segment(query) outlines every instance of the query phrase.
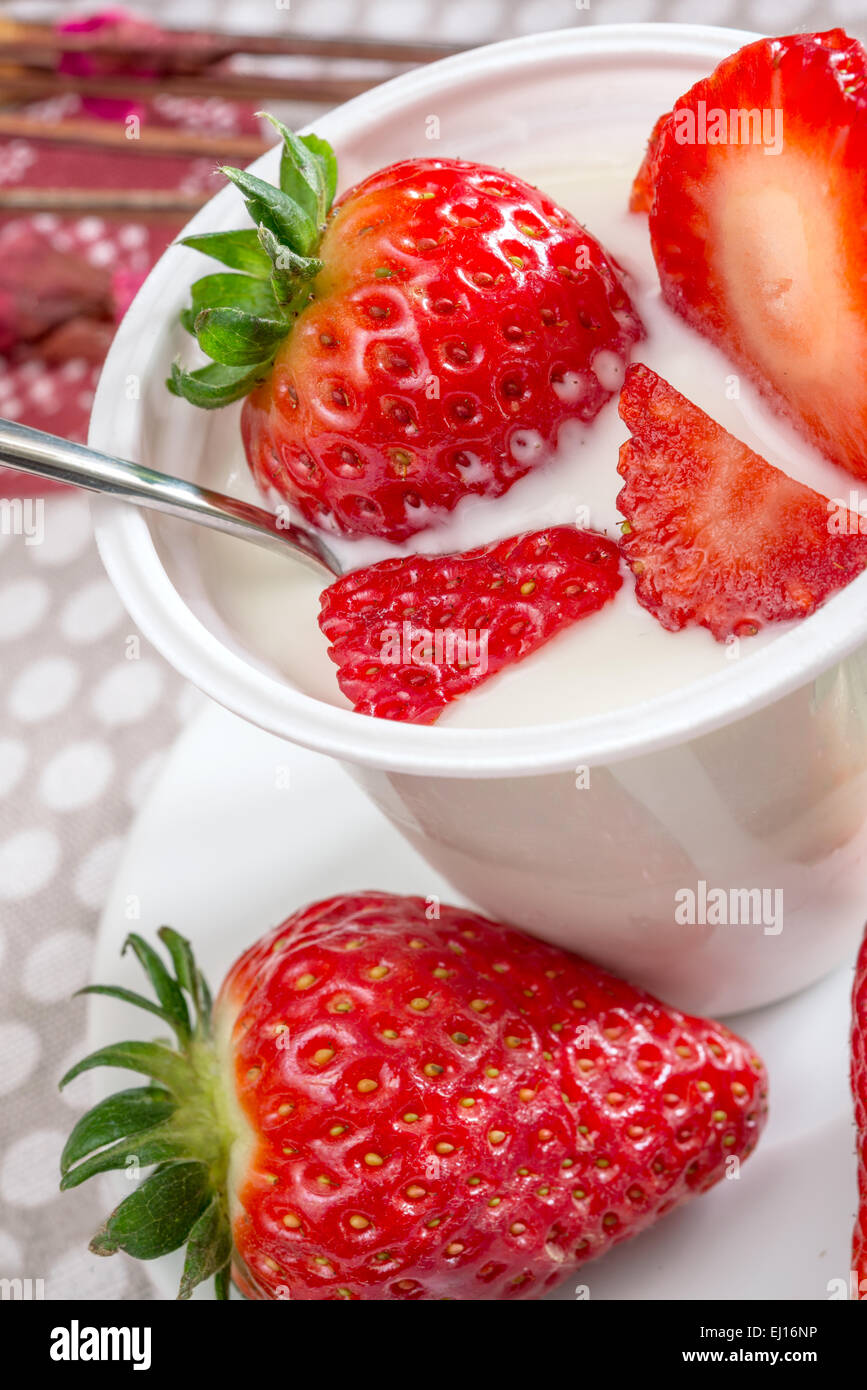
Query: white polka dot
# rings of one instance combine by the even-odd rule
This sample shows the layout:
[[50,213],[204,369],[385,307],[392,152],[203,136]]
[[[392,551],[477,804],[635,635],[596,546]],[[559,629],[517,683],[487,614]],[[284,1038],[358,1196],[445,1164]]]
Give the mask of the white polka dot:
[[10,738],[0,738],[0,798],[7,795],[17,786],[29,760],[29,751],[24,743]]
[[139,224],[130,224],[121,228],[117,235],[118,244],[127,249],[132,249],[143,245],[147,240],[147,231],[145,227]]
[[[150,755],[140,763],[129,778],[127,786],[126,797],[129,804],[135,808],[139,807],[145,799],[166,761],[167,753],[163,750]],[[2,769],[2,743],[0,743],[0,769]]]
[[51,597],[49,587],[43,580],[33,578],[21,580],[7,584],[0,591],[0,640],[17,639],[37,627],[47,613]]
[[57,410],[59,403],[56,383],[48,377],[34,382],[30,388],[29,395],[31,402],[46,410]]
[[89,506],[84,497],[74,496],[46,497],[45,520],[45,535],[42,544],[32,548],[33,560],[39,565],[53,567],[64,565],[79,557],[92,541],[92,530]]
[[59,1160],[65,1141],[64,1135],[59,1130],[41,1129],[32,1132],[12,1143],[7,1149],[0,1166],[0,1194],[11,1207],[33,1208],[47,1204],[59,1196]]
[[103,235],[106,229],[104,221],[96,217],[85,217],[80,220],[76,227],[77,237],[83,242],[90,242],[96,240]]
[[0,1057],[2,1061],[0,1068],[0,1095],[8,1095],[22,1085],[30,1076],[39,1058],[40,1048],[39,1038],[35,1031],[23,1023],[15,1021],[0,1022]]
[[49,830],[35,828],[18,833],[0,843],[0,901],[20,901],[36,894],[52,879],[60,862],[61,850],[56,836]]
[[92,741],[82,741],[70,745],[54,756],[45,766],[39,782],[39,795],[45,805],[56,811],[70,811],[92,804],[102,795],[114,772],[114,761],[111,751],[103,744]]
[[99,640],[110,632],[120,620],[124,610],[112,586],[106,579],[100,578],[85,585],[69,598],[62,609],[59,620],[61,632],[70,641],[76,643],[86,643]]
[[4,1230],[0,1230],[0,1274],[10,1276],[20,1273],[23,1265],[23,1253],[20,1244],[11,1234]]
[[64,381],[73,382],[82,379],[87,375],[88,365],[85,359],[81,358],[73,358],[65,362],[60,369],[58,374]]
[[68,1299],[94,1301],[114,1301],[123,1297],[128,1287],[128,1267],[116,1257],[112,1259],[92,1255],[83,1241],[70,1249],[51,1268],[46,1284],[46,1296],[52,1300]]
[[87,258],[91,264],[101,267],[111,265],[118,257],[118,249],[110,240],[104,240],[89,247],[86,252]]
[[101,908],[105,901],[114,875],[123,844],[122,838],[118,836],[105,839],[93,846],[78,866],[73,883],[73,889],[76,899],[85,907],[95,910]]
[[27,666],[12,685],[8,698],[8,711],[24,723],[34,723],[54,716],[66,707],[78,689],[81,678],[79,670],[71,660],[65,657],[45,657]]
[[28,997],[39,1003],[51,1003],[67,999],[88,982],[92,952],[91,938],[83,931],[69,929],[52,933],[38,941],[27,955],[22,972],[22,988]]
[[92,706],[97,716],[107,725],[114,726],[132,723],[148,714],[159,700],[163,685],[163,673],[155,663],[146,660],[120,662],[109,670],[99,683],[93,693]]

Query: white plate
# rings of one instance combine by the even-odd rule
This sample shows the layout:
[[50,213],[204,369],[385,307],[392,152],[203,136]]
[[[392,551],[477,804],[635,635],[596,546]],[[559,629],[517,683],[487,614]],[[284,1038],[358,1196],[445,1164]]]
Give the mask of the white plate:
[[[441,895],[446,902],[457,897],[387,823],[337,764],[265,733],[210,705],[180,738],[131,833],[102,919],[93,979],[141,989],[139,968],[119,951],[131,928],[151,936],[166,921],[192,938],[200,962],[215,987],[232,961],[264,931],[303,904],[337,892],[369,888]],[[825,1299],[831,1279],[848,1280],[850,1235],[856,1199],[856,1173],[848,1082],[847,1038],[851,971],[844,969],[792,999],[733,1021],[764,1057],[771,1076],[771,1118],[761,1144],[736,1181],[725,1181],[707,1196],[666,1218],[652,1231],[585,1268],[551,1297],[563,1300],[575,1297],[575,1283],[588,1285],[591,1299]],[[146,1015],[96,995],[90,1001],[89,1038],[92,1048],[130,1036],[148,1036]],[[173,1256],[146,1266],[161,1297],[175,1297],[181,1261]],[[129,1190],[122,1175],[105,1180],[116,1201]]]

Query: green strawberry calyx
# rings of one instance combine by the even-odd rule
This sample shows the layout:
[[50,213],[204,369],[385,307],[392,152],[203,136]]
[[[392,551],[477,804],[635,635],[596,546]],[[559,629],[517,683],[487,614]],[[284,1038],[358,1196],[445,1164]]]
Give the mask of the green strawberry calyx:
[[153,1168],[118,1205],[89,1244],[93,1254],[110,1255],[120,1250],[140,1260],[154,1259],[187,1245],[178,1298],[188,1299],[196,1285],[214,1276],[217,1299],[228,1299],[232,1245],[227,1193],[229,1156],[234,1139],[212,1033],[212,1001],[208,985],[196,965],[189,942],[168,926],[158,931],[170,964],[140,936],[131,933],[123,949],[132,949],[151,981],[155,1000],[118,986],[91,985],[78,992],[110,996],[141,1008],[161,1019],[175,1034],[176,1043],[129,1041],[106,1046],[80,1060],[60,1081],[61,1089],[83,1072],[102,1066],[118,1067],[148,1076],[150,1084],[112,1094],[88,1111],[75,1126],[61,1154],[61,1191],[72,1188],[98,1174],[119,1168],[137,1176],[140,1169]]
[[246,395],[268,375],[277,349],[312,296],[312,283],[323,265],[316,255],[336,191],[337,161],[330,144],[315,135],[297,136],[273,115],[264,114],[282,138],[279,187],[236,167],[222,166],[221,172],[240,190],[255,227],[234,231],[197,234],[182,238],[180,244],[196,249],[231,269],[207,275],[191,285],[191,305],[181,313],[181,322],[211,362],[200,369],[188,370],[175,360],[166,384],[171,392],[202,408],[221,407]]

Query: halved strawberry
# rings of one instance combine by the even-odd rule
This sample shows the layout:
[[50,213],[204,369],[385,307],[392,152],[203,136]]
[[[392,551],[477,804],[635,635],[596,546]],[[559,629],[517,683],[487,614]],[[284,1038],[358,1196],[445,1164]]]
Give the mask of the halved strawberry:
[[348,574],[327,588],[321,596],[320,626],[331,643],[329,654],[337,665],[339,686],[360,713],[419,723],[432,723],[448,703],[506,666],[521,660],[567,626],[603,606],[621,586],[618,547],[601,535],[564,526],[510,538],[461,554],[393,558]]
[[860,518],[784,474],[740,442],[646,366],[637,363],[629,369],[620,400],[620,413],[634,436],[621,447],[618,470],[626,483],[616,500],[628,523],[621,548],[636,577],[637,599],[670,631],[695,623],[707,627],[719,641],[733,635],[752,635],[763,623],[805,617],[867,566],[867,536],[859,533]]
[[680,98],[652,141],[631,205],[647,206],[651,182],[650,235],[665,300],[695,328],[720,346],[803,433],[832,459],[862,477],[867,475],[867,215],[867,57],[861,45],[837,28],[829,32],[761,40],[740,50]]

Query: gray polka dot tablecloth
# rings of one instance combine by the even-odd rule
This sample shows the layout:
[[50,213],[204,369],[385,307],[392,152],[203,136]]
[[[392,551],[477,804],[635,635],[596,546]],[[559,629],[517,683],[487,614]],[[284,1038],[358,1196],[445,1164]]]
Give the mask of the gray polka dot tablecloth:
[[89,1101],[89,1077],[82,1077],[60,1097],[56,1080],[84,1052],[85,1001],[69,999],[87,980],[99,910],[130,823],[181,723],[199,697],[143,642],[129,643],[135,631],[102,571],[94,546],[88,503],[78,494],[54,493],[44,499],[43,540],[30,546],[22,535],[0,534],[0,1099],[0,1276],[44,1279],[46,1298],[147,1296],[146,1276],[129,1262],[99,1260],[87,1253],[87,1240],[100,1219],[99,1191],[58,1194],[58,1159],[67,1131]]
[[[87,981],[100,908],[130,824],[181,725],[200,700],[145,643],[129,644],[134,629],[102,572],[94,546],[87,503],[78,496],[58,492],[46,498],[42,544],[0,532],[0,1276],[44,1280],[45,1298],[152,1298],[146,1273],[122,1257],[105,1261],[88,1255],[87,1242],[103,1214],[99,1190],[58,1191],[58,1157],[68,1129],[89,1102],[88,1076],[80,1078],[60,1097],[56,1080],[85,1047],[85,1001],[69,996]],[[478,42],[570,24],[651,20],[714,23],[774,32],[845,24],[856,33],[867,33],[866,0],[830,0],[820,7],[806,0],[621,0],[446,0],[293,0],[289,7],[264,0],[184,0],[154,0],[134,7],[159,23],[263,32],[272,29],[393,36],[419,34],[444,40]],[[55,17],[65,6],[25,3],[3,7],[5,13],[26,19]]]

